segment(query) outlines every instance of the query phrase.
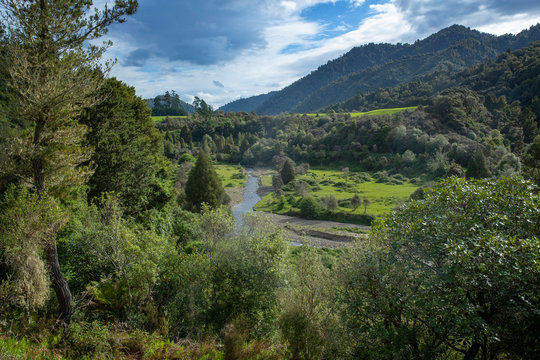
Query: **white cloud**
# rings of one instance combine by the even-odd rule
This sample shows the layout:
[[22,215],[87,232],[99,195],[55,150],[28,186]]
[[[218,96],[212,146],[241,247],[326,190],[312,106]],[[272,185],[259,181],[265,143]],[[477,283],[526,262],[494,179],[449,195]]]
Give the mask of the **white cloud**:
[[[359,25],[336,37],[319,39],[318,35],[326,29],[324,25],[300,17],[302,10],[317,4],[335,2],[331,0],[287,0],[279,2],[256,1],[253,6],[264,7],[264,12],[270,15],[260,33],[261,41],[250,47],[239,48],[234,57],[204,65],[197,65],[156,55],[158,49],[152,53],[144,68],[124,65],[127,54],[134,53],[138,48],[138,41],[126,32],[114,32],[114,46],[108,54],[109,57],[116,57],[120,60],[111,73],[134,87],[140,96],[151,97],[172,89],[176,90],[185,101],[191,102],[194,96],[198,96],[216,107],[241,97],[247,97],[283,88],[330,60],[346,52],[355,46],[371,42],[410,42],[428,35],[444,27],[457,23],[495,34],[515,33],[540,21],[540,17],[522,12],[502,16],[487,5],[483,9],[476,0],[467,0],[475,3],[474,12],[463,13],[460,21],[447,15],[452,6],[457,6],[455,2],[442,3],[430,1],[390,0],[383,3],[370,5],[368,14]],[[229,4],[237,11],[250,2],[237,0]],[[354,6],[365,5],[363,0],[347,0]],[[137,23],[129,19],[136,26],[152,28],[152,24]],[[291,45],[295,46],[296,52],[282,52]],[[217,78],[219,83],[228,85],[222,88],[215,83]],[[250,6],[245,6],[245,12],[251,11]],[[262,14],[262,8],[252,13]]]
[[295,11],[297,7],[295,2],[293,1],[283,1],[279,4],[285,9],[286,13],[291,13]]
[[517,15],[500,18],[496,23],[489,23],[482,26],[476,27],[477,30],[497,35],[510,34],[508,33],[516,34],[528,26],[525,25],[533,25],[540,22],[540,15],[535,16],[531,17],[526,14],[517,14]]

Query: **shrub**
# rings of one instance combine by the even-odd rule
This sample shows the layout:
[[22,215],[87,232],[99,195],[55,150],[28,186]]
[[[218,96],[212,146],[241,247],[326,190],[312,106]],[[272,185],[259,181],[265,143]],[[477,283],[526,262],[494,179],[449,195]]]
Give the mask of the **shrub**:
[[311,196],[307,196],[307,197],[302,198],[299,205],[300,211],[301,216],[307,219],[311,219],[316,218],[319,212],[319,206],[318,202],[315,198]]

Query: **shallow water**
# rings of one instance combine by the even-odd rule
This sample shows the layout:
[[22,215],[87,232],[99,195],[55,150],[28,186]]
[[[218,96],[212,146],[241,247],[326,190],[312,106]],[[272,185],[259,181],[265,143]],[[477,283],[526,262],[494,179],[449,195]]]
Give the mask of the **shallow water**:
[[243,222],[243,218],[244,214],[248,213],[253,211],[253,207],[261,200],[260,196],[256,193],[259,187],[258,177],[253,176],[253,169],[249,168],[245,170],[247,170],[248,175],[248,179],[246,185],[244,189],[244,194],[243,201],[234,207],[232,211],[236,221],[238,229],[242,226]]

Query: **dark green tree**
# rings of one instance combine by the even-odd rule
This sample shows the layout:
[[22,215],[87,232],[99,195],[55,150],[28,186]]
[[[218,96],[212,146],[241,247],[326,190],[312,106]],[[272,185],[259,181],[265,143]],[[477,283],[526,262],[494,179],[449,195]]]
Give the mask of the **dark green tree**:
[[354,211],[362,204],[362,199],[357,195],[359,194],[355,194],[351,199],[351,204],[353,208],[353,212]]
[[225,203],[227,199],[227,196],[217,175],[212,165],[208,156],[204,151],[200,151],[195,165],[189,174],[185,189],[187,206],[192,212],[201,212],[203,202],[212,208],[215,208]]
[[89,127],[88,138],[89,144],[95,149],[91,160],[95,165],[95,171],[89,181],[90,197],[98,197],[105,192],[114,192],[118,194],[126,214],[134,214],[164,204],[170,197],[169,191],[164,184],[164,177],[169,172],[167,163],[161,154],[163,146],[162,137],[154,126],[150,116],[150,109],[145,101],[135,95],[135,89],[113,78],[107,80],[99,91],[98,96],[104,98],[102,102],[86,110],[81,117],[81,122]]
[[291,160],[287,159],[284,163],[280,173],[284,184],[287,184],[293,180],[294,180],[295,176],[295,167]]
[[196,113],[206,119],[211,118],[213,115],[214,111],[211,105],[209,105],[202,99],[196,96],[194,99],[193,104],[196,110]]
[[488,177],[490,174],[489,170],[486,164],[486,160],[482,150],[478,149],[474,153],[471,157],[467,165],[466,176],[468,178],[475,178],[479,179]]
[[317,200],[312,196],[309,196],[302,198],[299,204],[300,212],[302,217],[309,219],[312,219],[317,217],[319,213],[319,204]]
[[536,184],[540,186],[540,135],[537,135],[534,139],[532,143],[528,146],[526,150],[522,156],[523,168],[523,173],[525,177],[529,179]]

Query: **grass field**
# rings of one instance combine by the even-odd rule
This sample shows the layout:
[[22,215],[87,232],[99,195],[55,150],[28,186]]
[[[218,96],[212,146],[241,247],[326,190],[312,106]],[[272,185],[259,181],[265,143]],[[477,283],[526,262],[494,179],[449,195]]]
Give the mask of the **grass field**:
[[172,118],[187,118],[187,116],[151,116],[152,120],[155,122],[159,122],[167,118],[167,117]]
[[261,178],[261,186],[272,186],[272,176],[274,175],[263,175]]
[[[385,109],[379,109],[366,112],[354,112],[348,113],[353,117],[371,116],[374,115],[390,115],[407,110],[413,110],[417,108],[417,106],[412,106],[414,107],[393,108]],[[318,114],[313,113],[311,113],[305,115],[310,116],[314,117]],[[319,115],[324,115],[321,113],[319,113]]]
[[247,178],[247,174],[244,168],[238,165],[214,165],[214,169],[215,169],[218,176],[221,181],[224,188],[233,187],[243,187]]
[[[387,179],[388,182],[379,182],[368,174],[351,172],[346,179],[342,171],[334,170],[310,170],[307,174],[297,177],[297,181],[305,181],[309,187],[309,194],[320,200],[325,196],[333,195],[338,200],[339,206],[333,213],[356,214],[364,214],[364,209],[363,205],[354,210],[348,201],[356,194],[362,199],[366,198],[371,202],[367,209],[367,214],[380,215],[388,213],[398,205],[408,199],[410,195],[418,186],[407,181],[400,177]],[[267,195],[256,205],[255,209],[280,214],[286,214],[295,208],[302,196],[297,195],[293,186],[287,186],[284,192],[285,202],[272,193]]]

